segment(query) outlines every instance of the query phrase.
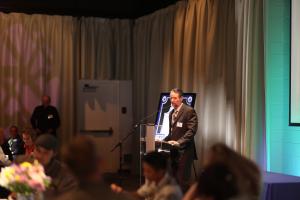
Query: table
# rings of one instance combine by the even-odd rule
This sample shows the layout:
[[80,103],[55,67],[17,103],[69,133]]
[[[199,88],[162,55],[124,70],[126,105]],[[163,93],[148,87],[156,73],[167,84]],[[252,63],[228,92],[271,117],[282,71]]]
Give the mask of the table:
[[292,176],[283,174],[268,172],[264,172],[263,175],[263,187],[262,200],[300,200],[300,177]]

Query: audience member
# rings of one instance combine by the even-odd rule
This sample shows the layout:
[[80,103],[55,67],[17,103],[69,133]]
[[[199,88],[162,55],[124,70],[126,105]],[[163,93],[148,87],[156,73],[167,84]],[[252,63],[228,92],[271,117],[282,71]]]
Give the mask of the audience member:
[[54,106],[50,105],[51,101],[51,100],[50,96],[48,96],[44,95],[43,97],[42,95],[42,105],[38,106],[35,108],[31,117],[31,122],[32,126],[35,130],[37,135],[38,136],[45,133],[48,133],[53,135],[56,136],[56,130],[59,128],[60,124],[60,120],[59,115],[57,110]]
[[[233,174],[236,178],[237,183],[238,187],[238,195],[240,199],[251,200],[258,200],[260,196],[261,188],[261,175],[260,171],[258,167],[255,163],[236,152],[224,144],[220,143],[217,143],[210,148],[204,157],[204,168],[208,167],[216,163],[221,163],[227,166],[228,168]],[[184,200],[193,199],[197,186],[198,185],[194,184],[185,195]]]
[[[0,146],[1,144],[0,151],[0,168],[4,167],[5,166],[10,164],[9,155],[11,155],[10,152],[7,141],[5,139],[4,135],[4,131],[1,127],[0,129]],[[5,188],[4,188],[0,186],[0,198],[3,199],[7,199],[10,193],[10,191]]]
[[5,139],[4,129],[0,128],[0,145],[5,157],[5,161],[8,158],[11,162],[12,160],[12,155],[10,149],[9,150],[8,140]]
[[17,155],[21,155],[25,153],[23,140],[21,138],[18,131],[18,127],[14,125],[12,125],[9,130],[10,136],[10,137],[8,141],[9,150],[10,150],[13,160],[15,159]]
[[215,163],[206,167],[200,175],[196,184],[193,189],[195,193],[193,197],[187,198],[186,194],[184,200],[227,200],[231,199],[231,200],[235,199],[238,195],[238,188],[236,178],[234,174],[230,170],[224,163]]
[[31,155],[34,151],[35,147],[34,143],[35,137],[35,133],[29,128],[27,128],[22,131],[22,137],[24,144],[25,151],[25,155]]
[[72,191],[63,195],[58,199],[63,200],[95,200],[99,199],[108,200],[117,200],[126,199],[124,196],[113,193],[108,186],[103,183],[102,176],[102,162],[100,156],[97,152],[96,145],[91,137],[81,136],[74,139],[68,146],[63,149],[62,156],[65,162],[69,168],[78,179],[79,181],[79,187],[76,191]]
[[36,139],[35,143],[35,147],[33,155],[33,158],[39,161],[44,167],[46,175],[50,176],[52,180],[51,183],[50,188],[47,189],[44,195],[45,199],[51,199],[56,198],[60,195],[66,192],[73,190],[77,188],[77,182],[75,178],[68,170],[65,165],[55,158],[56,153],[58,144],[56,139],[53,135],[47,134],[43,134]]
[[259,199],[262,183],[261,177],[261,173],[259,168],[254,162],[238,153],[222,143],[217,143],[210,148],[206,156],[205,155],[204,165],[209,165],[216,162],[221,162],[226,164],[235,174],[237,178],[240,193],[253,198],[251,199]]
[[111,189],[117,193],[124,193],[133,197],[137,199],[158,200],[179,200],[182,198],[182,194],[181,190],[179,186],[173,178],[168,174],[167,169],[167,158],[162,153],[156,152],[150,152],[145,155],[142,162],[144,175],[146,180],[144,184],[136,191],[131,193],[123,190],[123,188],[115,184],[111,184]]

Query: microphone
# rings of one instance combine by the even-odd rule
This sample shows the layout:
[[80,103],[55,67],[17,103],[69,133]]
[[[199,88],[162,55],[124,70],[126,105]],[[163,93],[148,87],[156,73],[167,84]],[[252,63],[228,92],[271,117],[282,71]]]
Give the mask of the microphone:
[[154,111],[156,112],[153,112],[150,114],[144,117],[135,124],[134,123],[134,128],[136,128],[146,120],[152,117],[158,113],[158,111]]
[[[111,150],[112,153],[116,148],[120,146],[121,148],[122,143],[127,140],[128,137],[134,134],[136,128],[146,120],[150,118],[151,117],[152,117],[158,113],[159,112],[158,110],[156,111],[151,113],[143,118],[133,125],[133,126],[126,136],[123,137],[120,141],[120,142],[115,145]],[[171,105],[165,108],[162,109],[168,109],[173,106],[171,106]]]
[[[159,110],[155,110],[157,111],[151,113],[140,120],[136,123],[135,123],[133,127],[136,128],[146,120],[152,117],[158,113],[159,113]],[[170,106],[165,107],[161,110],[169,110],[172,106],[171,104]]]

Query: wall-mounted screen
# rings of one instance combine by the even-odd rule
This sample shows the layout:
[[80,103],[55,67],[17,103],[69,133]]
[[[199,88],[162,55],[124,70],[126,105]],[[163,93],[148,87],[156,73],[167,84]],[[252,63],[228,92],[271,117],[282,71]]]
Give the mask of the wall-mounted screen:
[[290,80],[290,117],[289,115],[290,121],[290,125],[296,125],[300,126],[300,1],[298,0],[291,0],[291,55],[290,53],[291,57]]

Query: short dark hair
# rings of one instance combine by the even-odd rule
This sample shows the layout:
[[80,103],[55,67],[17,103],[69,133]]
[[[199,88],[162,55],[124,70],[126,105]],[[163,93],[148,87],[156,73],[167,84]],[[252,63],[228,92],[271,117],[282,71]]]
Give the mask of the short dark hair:
[[197,196],[201,197],[205,196],[208,197],[212,197],[216,200],[227,200],[237,195],[238,195],[238,189],[236,177],[226,165],[222,163],[215,163],[205,168],[198,178],[197,191]]
[[174,88],[170,91],[173,92],[179,95],[179,97],[182,97],[183,95],[183,90],[179,88]]
[[44,148],[48,150],[53,150],[55,152],[57,150],[58,146],[58,142],[56,137],[50,134],[43,134],[39,136],[38,136],[35,141],[35,143],[36,147],[40,147]]
[[165,154],[159,152],[153,151],[148,153],[143,157],[142,161],[148,164],[156,170],[166,170],[167,168],[167,158]]

